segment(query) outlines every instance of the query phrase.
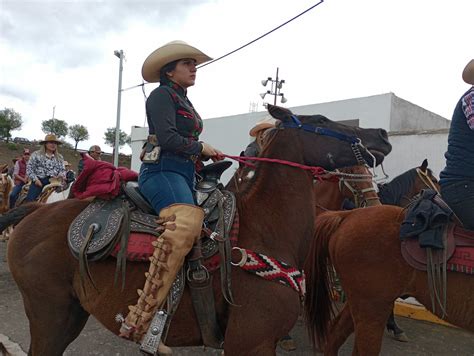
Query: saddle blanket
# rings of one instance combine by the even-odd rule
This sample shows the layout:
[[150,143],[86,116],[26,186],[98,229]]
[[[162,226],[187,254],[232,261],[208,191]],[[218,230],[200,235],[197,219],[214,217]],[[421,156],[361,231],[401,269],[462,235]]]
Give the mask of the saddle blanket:
[[[151,243],[157,239],[157,237],[150,234],[132,232],[129,237],[127,249],[126,253],[126,257],[127,261],[138,262],[144,262],[149,261],[149,257],[151,257],[154,251],[154,248]],[[116,245],[111,254],[112,256],[117,257],[120,250],[120,240]]]
[[[130,232],[126,254],[127,261],[136,262],[148,262],[154,251],[152,244],[157,238],[156,236],[150,234],[134,232]],[[217,253],[207,258],[204,259],[203,264],[209,272],[213,272],[219,268],[220,264],[220,255]],[[239,226],[239,221],[238,214],[235,214],[229,237],[232,247],[237,245]],[[119,241],[114,248],[111,254],[112,256],[117,257],[121,247]]]
[[460,272],[470,274],[474,274],[474,247],[457,247],[452,257],[448,260],[447,267],[448,270],[456,272]]

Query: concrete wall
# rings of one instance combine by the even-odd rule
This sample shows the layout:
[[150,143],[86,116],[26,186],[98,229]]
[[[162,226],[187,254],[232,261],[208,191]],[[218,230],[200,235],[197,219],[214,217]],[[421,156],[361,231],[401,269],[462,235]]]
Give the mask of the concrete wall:
[[[429,158],[429,165],[437,175],[444,166],[444,155],[447,145],[447,129],[451,121],[395,96],[392,92],[380,95],[316,104],[294,107],[289,108],[293,113],[303,115],[322,114],[335,121],[357,120],[360,127],[368,128],[370,127],[383,128],[390,132],[390,140],[393,146],[393,151],[386,160],[385,167],[391,178],[409,169],[420,165],[424,158]],[[208,119],[204,120],[204,130],[200,139],[230,155],[239,155],[252,140],[248,133],[255,123],[268,114],[264,112],[256,112]],[[143,143],[147,136],[147,128],[139,127],[133,127],[131,136],[132,158],[131,169],[138,171],[140,166],[139,155]],[[234,161],[234,165],[223,174],[223,182],[227,182],[238,166]],[[439,131],[430,132],[434,129]]]
[[444,154],[447,149],[447,145],[448,129],[439,129],[441,130],[402,132],[395,132],[389,133],[389,140],[392,144],[393,148],[392,152],[387,156],[384,162],[384,169],[389,176],[389,180],[402,173],[412,168],[420,166],[425,157],[428,159],[428,167],[432,169],[436,177],[439,177],[439,173],[445,166],[445,161]]
[[391,97],[391,116],[389,132],[400,131],[425,130],[433,130],[445,128],[449,128],[450,124],[450,121],[440,116],[412,103],[398,97],[392,94]]

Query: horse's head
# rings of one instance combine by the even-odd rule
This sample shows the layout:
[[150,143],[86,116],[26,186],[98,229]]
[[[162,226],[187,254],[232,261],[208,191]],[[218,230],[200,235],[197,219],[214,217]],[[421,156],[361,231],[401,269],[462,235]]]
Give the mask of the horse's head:
[[299,130],[299,145],[292,145],[293,149],[302,149],[304,153],[304,162],[309,165],[317,165],[327,169],[331,169],[356,165],[365,160],[369,165],[373,165],[374,158],[376,164],[380,164],[386,155],[391,152],[392,147],[388,140],[387,132],[382,129],[367,129],[349,126],[332,121],[321,115],[302,116],[293,114],[290,110],[278,106],[268,105],[268,110],[271,115],[278,120],[276,129],[292,131]]
[[415,180],[413,186],[413,194],[418,194],[421,190],[426,189],[431,189],[439,193],[440,191],[440,186],[437,179],[430,168],[428,168],[428,160],[424,159],[421,165],[416,168],[416,173]]

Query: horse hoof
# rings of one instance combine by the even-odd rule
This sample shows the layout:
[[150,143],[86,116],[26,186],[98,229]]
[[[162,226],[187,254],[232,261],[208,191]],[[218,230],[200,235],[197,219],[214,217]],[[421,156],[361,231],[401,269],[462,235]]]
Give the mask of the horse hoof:
[[278,343],[279,347],[285,351],[292,351],[296,350],[296,345],[294,341],[291,337],[287,336],[287,337],[281,339]]
[[394,332],[393,337],[394,339],[400,342],[409,342],[409,340],[405,333],[406,332],[403,332],[396,334]]

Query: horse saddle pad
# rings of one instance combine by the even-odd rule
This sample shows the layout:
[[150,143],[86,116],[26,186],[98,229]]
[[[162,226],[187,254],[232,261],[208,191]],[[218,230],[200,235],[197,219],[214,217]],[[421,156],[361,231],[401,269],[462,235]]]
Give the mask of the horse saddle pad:
[[[90,262],[108,256],[120,237],[123,226],[126,222],[125,219],[130,219],[130,231],[147,233],[157,236],[161,234],[155,230],[159,226],[156,222],[156,216],[137,211],[133,211],[129,214],[129,204],[121,198],[118,197],[112,200],[107,200],[97,199],[93,201],[74,219],[69,228],[68,233],[68,245],[73,255],[78,258],[86,242],[88,247],[84,252]],[[91,232],[91,225],[93,229]]]
[[[446,242],[446,251],[442,250],[432,250],[434,252],[434,262],[439,263],[444,263],[444,256],[446,253],[446,259],[448,264],[452,263],[451,259],[456,256],[455,252],[460,249],[474,249],[474,231],[467,230],[454,223],[450,223],[446,226],[444,238]],[[402,240],[401,251],[403,256],[408,264],[417,269],[425,271],[427,270],[427,252],[425,248],[421,248],[416,238]]]

